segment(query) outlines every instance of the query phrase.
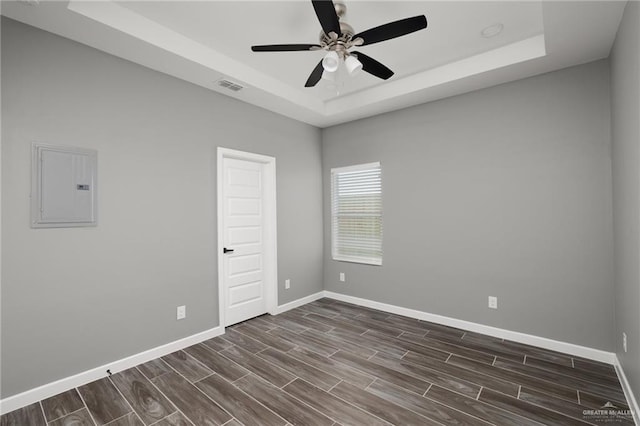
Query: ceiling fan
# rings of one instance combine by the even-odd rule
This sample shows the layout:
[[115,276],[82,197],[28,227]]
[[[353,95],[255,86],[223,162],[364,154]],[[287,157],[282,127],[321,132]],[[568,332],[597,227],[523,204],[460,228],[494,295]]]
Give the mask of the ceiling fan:
[[342,60],[350,75],[362,70],[387,81],[394,73],[389,68],[372,58],[360,52],[350,51],[352,47],[369,45],[402,36],[428,27],[425,15],[421,15],[392,22],[366,30],[356,34],[352,27],[342,20],[346,12],[345,3],[328,0],[312,0],[312,4],[322,28],[318,44],[280,44],[251,46],[253,52],[309,51],[324,50],[328,52],[314,69],[306,82],[305,87],[313,87],[324,77],[333,80]]

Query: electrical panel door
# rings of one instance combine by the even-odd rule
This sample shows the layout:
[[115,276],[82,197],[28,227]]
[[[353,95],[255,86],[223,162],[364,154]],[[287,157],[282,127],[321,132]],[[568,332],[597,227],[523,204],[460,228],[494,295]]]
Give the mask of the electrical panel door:
[[66,147],[58,147],[40,144],[33,144],[33,176],[31,200],[32,216],[31,226],[35,228],[48,227],[64,227],[97,226],[97,151]]

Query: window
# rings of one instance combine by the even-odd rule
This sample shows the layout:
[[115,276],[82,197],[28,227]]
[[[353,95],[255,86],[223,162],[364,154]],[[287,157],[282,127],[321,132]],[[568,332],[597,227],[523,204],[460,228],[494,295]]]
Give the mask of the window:
[[336,260],[376,265],[382,265],[382,192],[380,163],[372,163],[354,166],[331,169],[332,243],[332,258]]

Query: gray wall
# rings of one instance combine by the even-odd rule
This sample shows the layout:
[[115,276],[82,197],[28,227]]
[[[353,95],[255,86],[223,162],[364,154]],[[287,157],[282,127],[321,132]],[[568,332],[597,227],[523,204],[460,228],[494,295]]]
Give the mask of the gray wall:
[[[638,265],[640,256],[640,78],[640,5],[635,0],[627,3],[611,56],[611,91],[613,186],[615,283],[615,330],[613,334],[615,341],[614,347],[636,397],[640,397],[640,273]],[[628,340],[628,352],[624,353],[622,346],[622,332],[626,332]]]
[[[358,297],[605,350],[613,349],[611,334],[613,328],[612,235],[608,61],[599,61],[323,130],[323,152],[325,232],[325,289]],[[330,253],[329,171],[333,167],[381,161],[383,177],[384,255],[382,267],[332,261]],[[487,309],[488,295],[499,297],[499,310]],[[346,272],[346,283],[338,282],[339,272]]]
[[[218,322],[216,246],[215,147],[223,146],[277,157],[279,288],[281,304],[322,290],[322,198],[320,130],[217,94],[11,20],[2,21],[2,245],[2,398],[217,326]],[[95,228],[34,230],[29,228],[30,152],[33,141],[98,149],[99,226]],[[187,320],[175,321],[176,305],[187,305]],[[292,279],[292,289],[284,291],[283,279]]]

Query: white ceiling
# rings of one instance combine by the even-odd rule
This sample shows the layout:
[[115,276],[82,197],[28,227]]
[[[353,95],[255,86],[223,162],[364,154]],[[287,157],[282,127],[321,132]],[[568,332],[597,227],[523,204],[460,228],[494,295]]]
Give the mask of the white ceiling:
[[[251,52],[250,46],[258,44],[316,43],[321,29],[309,0],[270,1],[41,1],[3,2],[2,14],[235,98],[320,127],[325,127],[598,59],[608,57],[626,2],[606,1],[533,2],[507,1],[346,1],[348,9],[345,19],[358,32],[398,19],[424,14],[429,22],[427,29],[402,37],[358,49],[386,65],[396,73],[391,79],[384,81],[363,72],[353,77],[342,72],[336,84],[323,80],[314,88],[304,88],[304,82],[323,55],[322,51],[273,53]],[[241,84],[246,88],[236,93],[220,87],[216,83],[221,77]],[[494,38],[483,38],[480,32],[496,22],[504,25],[504,30]]]

